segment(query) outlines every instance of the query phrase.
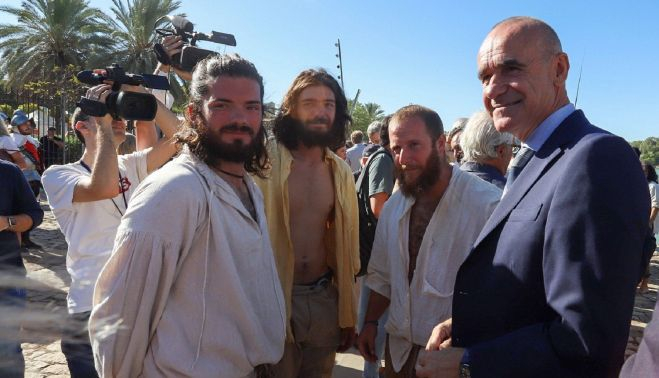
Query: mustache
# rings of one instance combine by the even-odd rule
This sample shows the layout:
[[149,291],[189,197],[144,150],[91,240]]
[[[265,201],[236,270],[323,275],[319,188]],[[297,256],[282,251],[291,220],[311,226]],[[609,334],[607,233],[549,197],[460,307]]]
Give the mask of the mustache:
[[318,116],[306,122],[307,124],[312,123],[322,123],[329,126],[330,125],[330,121],[328,117],[320,116]]
[[254,134],[254,131],[249,126],[237,124],[238,123],[234,123],[232,124],[226,125],[220,128],[220,133],[225,132],[241,132],[246,133],[251,136],[255,135]]

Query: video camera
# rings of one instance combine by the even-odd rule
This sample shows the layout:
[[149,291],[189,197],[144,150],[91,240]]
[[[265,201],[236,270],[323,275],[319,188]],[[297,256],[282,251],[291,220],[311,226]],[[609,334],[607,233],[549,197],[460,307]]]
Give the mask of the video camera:
[[166,65],[171,65],[181,70],[188,72],[192,72],[196,64],[201,60],[212,54],[216,54],[215,52],[208,50],[201,49],[195,46],[197,41],[207,41],[232,46],[236,46],[236,41],[234,35],[213,31],[209,34],[194,32],[194,25],[183,16],[163,16],[168,18],[173,28],[171,29],[156,29],[156,33],[163,37],[174,35],[180,36],[184,44],[182,48],[182,52],[174,55],[170,58],[167,54],[163,46],[159,43],[154,45],[154,51],[159,62]]
[[153,94],[124,91],[120,90],[122,84],[165,90],[169,90],[169,83],[166,77],[146,74],[139,75],[126,73],[124,69],[115,63],[101,71],[81,71],[76,76],[80,82],[91,85],[102,84],[106,81],[112,81],[112,92],[107,97],[105,103],[88,99],[84,97],[76,104],[86,115],[101,117],[108,113],[115,119],[134,120],[144,120],[149,121],[154,119],[158,108],[157,101]]

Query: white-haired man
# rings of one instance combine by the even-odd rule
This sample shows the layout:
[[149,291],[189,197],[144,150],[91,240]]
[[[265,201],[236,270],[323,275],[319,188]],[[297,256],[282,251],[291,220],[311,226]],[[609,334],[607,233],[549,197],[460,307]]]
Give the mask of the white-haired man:
[[464,153],[463,163],[459,166],[462,170],[473,174],[495,185],[503,190],[506,182],[505,174],[513,154],[514,137],[509,133],[501,133],[495,129],[492,119],[486,111],[479,111],[471,116],[467,122],[460,139],[462,150]]
[[380,131],[382,127],[382,122],[380,121],[375,121],[368,125],[367,132],[370,144],[380,144]]

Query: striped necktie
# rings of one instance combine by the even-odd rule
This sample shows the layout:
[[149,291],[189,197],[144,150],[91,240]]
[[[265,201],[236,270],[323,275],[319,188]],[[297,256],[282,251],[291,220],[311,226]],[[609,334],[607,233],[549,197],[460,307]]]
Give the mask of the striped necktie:
[[535,151],[526,146],[523,146],[513,161],[508,171],[506,183],[503,191],[503,195],[505,195],[528,162],[529,162],[534,155]]

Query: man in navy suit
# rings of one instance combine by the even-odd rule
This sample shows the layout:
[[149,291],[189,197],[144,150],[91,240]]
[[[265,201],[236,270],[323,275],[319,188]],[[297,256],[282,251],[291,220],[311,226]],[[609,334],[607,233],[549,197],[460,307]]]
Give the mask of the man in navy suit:
[[649,212],[649,198],[646,184],[635,154],[624,140],[594,126],[569,101],[565,86],[570,63],[554,30],[542,21],[526,17],[514,17],[497,24],[487,36],[478,53],[478,74],[482,83],[484,103],[498,131],[511,133],[522,141],[522,149],[512,165],[502,200],[494,211],[478,237],[471,253],[459,270],[454,291],[452,319],[435,327],[425,353],[418,358],[417,374],[422,377],[602,377],[617,376],[622,364],[629,331],[635,288],[638,281]]

